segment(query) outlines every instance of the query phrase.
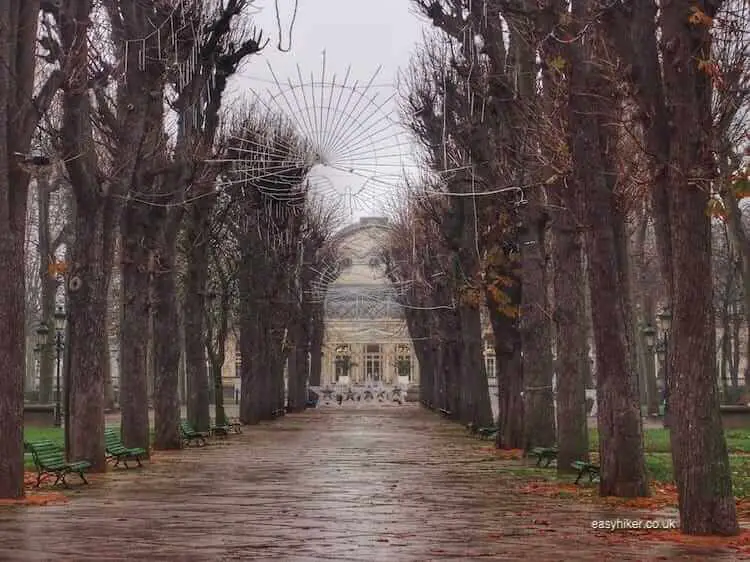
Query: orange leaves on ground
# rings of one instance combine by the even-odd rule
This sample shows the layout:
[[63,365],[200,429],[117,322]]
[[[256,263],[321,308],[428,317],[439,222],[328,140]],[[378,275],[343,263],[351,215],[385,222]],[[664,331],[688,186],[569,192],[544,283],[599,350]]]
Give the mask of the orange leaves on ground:
[[[29,488],[33,487],[36,483],[37,477],[36,473],[30,472],[24,472],[24,487]],[[48,476],[42,478],[42,482],[44,482]]]
[[672,507],[677,505],[677,491],[674,485],[655,484],[651,486],[651,496],[646,498],[634,498],[600,497],[596,488],[591,486],[585,487],[569,483],[565,483],[542,481],[531,481],[519,489],[523,493],[540,495],[546,497],[555,497],[566,496],[612,506],[651,510],[660,509],[666,507]]
[[580,498],[591,497],[595,491],[593,488],[587,488],[568,483],[563,483],[543,481],[531,481],[519,488],[520,493],[533,494],[548,497],[573,496]]
[[498,448],[487,446],[489,447],[482,447],[477,449],[479,452],[491,454],[497,458],[505,460],[522,460],[524,457],[524,451],[520,449],[496,449]]
[[520,449],[493,449],[496,456],[503,459],[507,459],[520,460],[524,458],[524,451]]
[[42,493],[26,494],[23,498],[13,499],[0,499],[0,506],[41,506],[55,504],[65,503],[69,500],[64,494],[57,492],[46,492]]
[[739,519],[750,520],[750,498],[740,498],[736,502],[737,515]]
[[676,486],[672,484],[657,483],[651,484],[651,496],[644,498],[625,498],[609,497],[597,498],[597,500],[609,505],[634,508],[643,509],[660,509],[660,508],[677,506],[678,498]]
[[678,531],[646,531],[638,532],[641,539],[651,540],[659,542],[665,542],[692,547],[698,547],[714,549],[729,549],[746,554],[750,554],[750,530],[743,530],[740,534],[734,537],[706,536],[699,536],[682,534]]

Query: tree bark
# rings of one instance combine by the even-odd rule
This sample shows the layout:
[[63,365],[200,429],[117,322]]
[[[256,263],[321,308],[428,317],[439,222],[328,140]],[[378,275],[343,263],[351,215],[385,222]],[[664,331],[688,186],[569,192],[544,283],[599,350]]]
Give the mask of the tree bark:
[[[706,215],[709,193],[709,183],[715,176],[711,113],[712,83],[707,73],[699,69],[696,58],[710,59],[711,35],[708,25],[687,25],[684,14],[690,12],[691,4],[686,0],[678,0],[661,7],[664,80],[673,126],[670,146],[669,187],[669,214],[672,250],[673,321],[668,352],[669,384],[669,406],[674,422],[671,426],[672,456],[679,496],[681,529],[688,534],[735,534],[739,531],[728,456],[720,415],[715,363],[715,333],[712,294],[710,218]],[[702,6],[710,17],[715,16],[715,4]]]
[[121,240],[121,255],[120,278],[121,282],[120,323],[120,385],[121,431],[124,444],[129,447],[141,447],[148,451],[150,447],[148,377],[150,370],[148,365],[150,340],[149,327],[151,314],[149,298],[150,294],[150,280],[153,262],[143,222],[148,219],[142,206],[129,205],[125,210],[120,228]]
[[[490,319],[492,324],[497,365],[497,381],[499,410],[496,446],[503,449],[524,449],[524,443],[523,365],[521,355],[521,337],[517,319],[491,310]],[[520,287],[515,298],[510,302],[517,301],[516,308],[520,303]]]
[[[24,270],[24,229],[21,221],[25,220],[25,211],[20,213],[25,204],[18,201],[13,204],[12,190],[18,188],[10,182],[20,177],[9,174],[8,152],[3,145],[7,120],[3,114],[6,107],[3,103],[3,71],[0,69],[0,200],[0,258],[6,270],[15,274],[5,277],[0,288],[0,322],[4,335],[0,344],[0,363],[3,367],[0,377],[0,433],[3,437],[0,441],[0,454],[3,460],[0,464],[0,498],[16,498],[24,495],[23,417],[23,399],[25,300],[25,287],[24,276],[17,273]],[[2,31],[0,31],[0,49],[4,40]]]
[[210,214],[212,201],[205,197],[192,205],[186,218],[185,231],[186,244],[188,249],[186,285],[183,303],[187,386],[189,390],[187,404],[188,418],[198,431],[207,431],[210,425],[208,377],[206,370],[206,362],[205,349],[203,344],[205,295],[208,278],[208,238]]
[[39,403],[49,404],[54,401],[56,390],[54,386],[55,372],[55,349],[53,341],[55,327],[54,318],[57,281],[55,277],[50,274],[49,267],[54,258],[54,248],[51,240],[49,210],[50,205],[51,191],[47,175],[39,174],[36,179],[39,218],[38,229],[39,272],[41,292],[40,304],[41,308],[41,320],[49,329],[47,342],[39,351]]
[[37,104],[38,100],[34,100],[35,55],[39,2],[31,0],[7,0],[0,4],[0,104],[0,257],[4,273],[0,275],[0,342],[0,436],[0,498],[15,498],[23,496],[23,388],[25,368],[25,319],[26,289],[24,276],[25,266],[25,244],[28,185],[29,177],[18,166],[18,153],[27,154],[39,115],[45,111],[49,102]]
[[68,320],[70,327],[70,339],[66,342],[70,349],[70,408],[67,421],[70,425],[70,454],[73,460],[87,460],[92,463],[92,470],[98,472],[106,471],[104,443],[104,392],[108,339],[107,309],[109,276],[111,268],[113,241],[111,226],[114,222],[110,205],[100,200],[100,195],[90,194],[78,200],[75,224],[75,243],[72,254],[73,264],[68,282]]
[[307,333],[301,319],[295,321],[289,329],[292,333],[291,342],[292,346],[287,365],[288,395],[287,400],[288,410],[291,412],[300,412],[305,409],[307,398],[306,387],[306,383],[308,371],[308,354]]
[[322,367],[323,343],[325,332],[325,321],[323,304],[313,303],[312,308],[310,347],[310,386],[319,386],[321,383]]
[[[585,374],[588,368],[589,354],[586,325],[586,314],[584,300],[584,275],[582,259],[582,247],[576,216],[572,208],[560,210],[554,217],[553,236],[554,281],[557,363],[557,389],[558,455],[557,472],[570,472],[571,462],[588,459],[589,449],[585,392]],[[566,189],[572,192],[573,188],[560,185],[559,189]],[[568,201],[576,198],[571,196]]]
[[461,340],[461,345],[459,353],[460,361],[460,382],[457,389],[462,397],[460,412],[460,418],[463,423],[472,423],[478,426],[490,426],[493,422],[486,371],[483,358],[483,341],[481,327],[480,313],[478,305],[471,306],[465,305],[459,311],[459,317]]
[[[614,171],[606,169],[605,148],[600,144],[602,136],[599,119],[606,114],[602,97],[608,93],[606,78],[599,75],[594,49],[588,44],[571,46],[570,103],[570,144],[574,162],[574,179],[581,190],[582,218],[586,227],[586,242],[594,335],[597,357],[597,392],[601,466],[600,494],[606,496],[647,496],[649,491],[642,445],[641,415],[633,375],[632,354],[629,347],[630,325],[622,280],[622,268],[618,257],[622,257],[622,249],[614,225],[615,221],[621,220],[607,176]],[[573,4],[573,16],[580,25],[591,18],[588,0],[576,0]]]
[[524,441],[526,450],[539,446],[546,447],[553,446],[556,441],[555,417],[552,381],[553,368],[552,364],[550,318],[548,310],[545,239],[547,218],[542,208],[543,194],[538,187],[531,194],[528,208],[524,214],[523,225],[526,241],[521,243],[521,273],[523,285],[521,315],[521,338],[523,354],[524,398]]
[[[180,408],[178,390],[178,372],[180,358],[176,272],[176,243],[179,221],[175,216],[156,216],[155,220],[164,225],[159,234],[153,285],[155,299],[154,314],[154,404],[155,429],[154,448],[159,449],[180,449],[181,439],[178,428],[180,420]],[[159,215],[167,214],[160,211]]]

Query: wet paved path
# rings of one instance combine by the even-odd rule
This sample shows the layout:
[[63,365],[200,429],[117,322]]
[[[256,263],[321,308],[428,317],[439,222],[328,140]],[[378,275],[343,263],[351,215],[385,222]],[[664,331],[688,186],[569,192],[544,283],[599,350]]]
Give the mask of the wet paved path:
[[[203,448],[158,454],[143,470],[117,470],[94,478],[91,487],[77,487],[68,503],[41,507],[0,507],[0,560],[348,560],[352,561],[493,560],[706,560],[710,554],[640,539],[635,534],[594,532],[590,527],[592,519],[647,516],[517,493],[518,481],[501,471],[502,461],[492,460],[464,430],[414,406],[367,408],[362,406],[313,410],[254,427]],[[737,560],[736,556],[715,554],[710,559]]]

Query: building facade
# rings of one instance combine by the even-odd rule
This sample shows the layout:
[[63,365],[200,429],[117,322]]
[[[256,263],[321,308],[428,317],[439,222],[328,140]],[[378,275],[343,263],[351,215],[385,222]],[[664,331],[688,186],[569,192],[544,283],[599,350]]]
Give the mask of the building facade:
[[344,229],[337,234],[341,270],[337,279],[329,286],[325,299],[325,331],[322,363],[321,386],[397,386],[405,388],[419,383],[419,368],[408,333],[402,308],[396,301],[395,289],[386,277],[381,255],[388,224],[386,218],[361,218],[360,222]]

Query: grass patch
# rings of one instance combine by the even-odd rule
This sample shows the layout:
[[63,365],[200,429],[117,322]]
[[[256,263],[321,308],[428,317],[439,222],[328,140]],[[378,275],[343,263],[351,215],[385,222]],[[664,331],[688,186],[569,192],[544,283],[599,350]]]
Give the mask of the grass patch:
[[[65,437],[64,434],[64,428],[52,427],[44,427],[28,426],[24,427],[23,438],[25,442],[32,442],[44,440],[48,440],[53,442],[64,448]],[[34,472],[35,468],[31,453],[25,453],[24,458],[24,462],[25,470]],[[153,428],[151,428],[149,441],[153,444],[154,434]],[[119,425],[106,427],[115,427],[119,429]]]
[[[669,430],[665,428],[653,428],[644,430],[644,446],[646,453],[667,453],[671,452],[670,438]],[[725,431],[725,436],[727,443],[729,453],[750,453],[750,430],[746,429],[733,429]],[[591,451],[598,451],[599,435],[596,428],[589,429],[589,442]]]
[[61,446],[64,444],[64,429],[61,427],[24,427],[23,437],[25,441],[33,441],[48,440],[58,444]]
[[[733,483],[733,490],[736,497],[743,498],[750,497],[750,442],[750,429],[731,429],[724,432],[726,438]],[[665,428],[645,429],[644,436],[644,444],[647,469],[652,480],[657,482],[674,483],[673,467],[672,463],[669,430]],[[590,443],[590,451],[598,451],[598,433],[596,429],[591,429],[589,433]]]
[[[674,484],[674,476],[669,437],[669,430],[664,428],[646,429],[644,437],[646,467],[651,481],[666,484]],[[725,432],[728,449],[730,453],[729,458],[732,475],[734,495],[738,498],[750,498],[750,430],[742,429],[732,429]],[[532,480],[541,480],[549,482],[572,482],[576,476],[558,476],[554,463],[550,468],[539,468],[535,466],[508,466],[498,469],[500,473],[521,479]],[[590,432],[590,449],[592,453],[598,453],[598,432],[593,428]],[[584,478],[580,484],[587,486],[588,482]]]

